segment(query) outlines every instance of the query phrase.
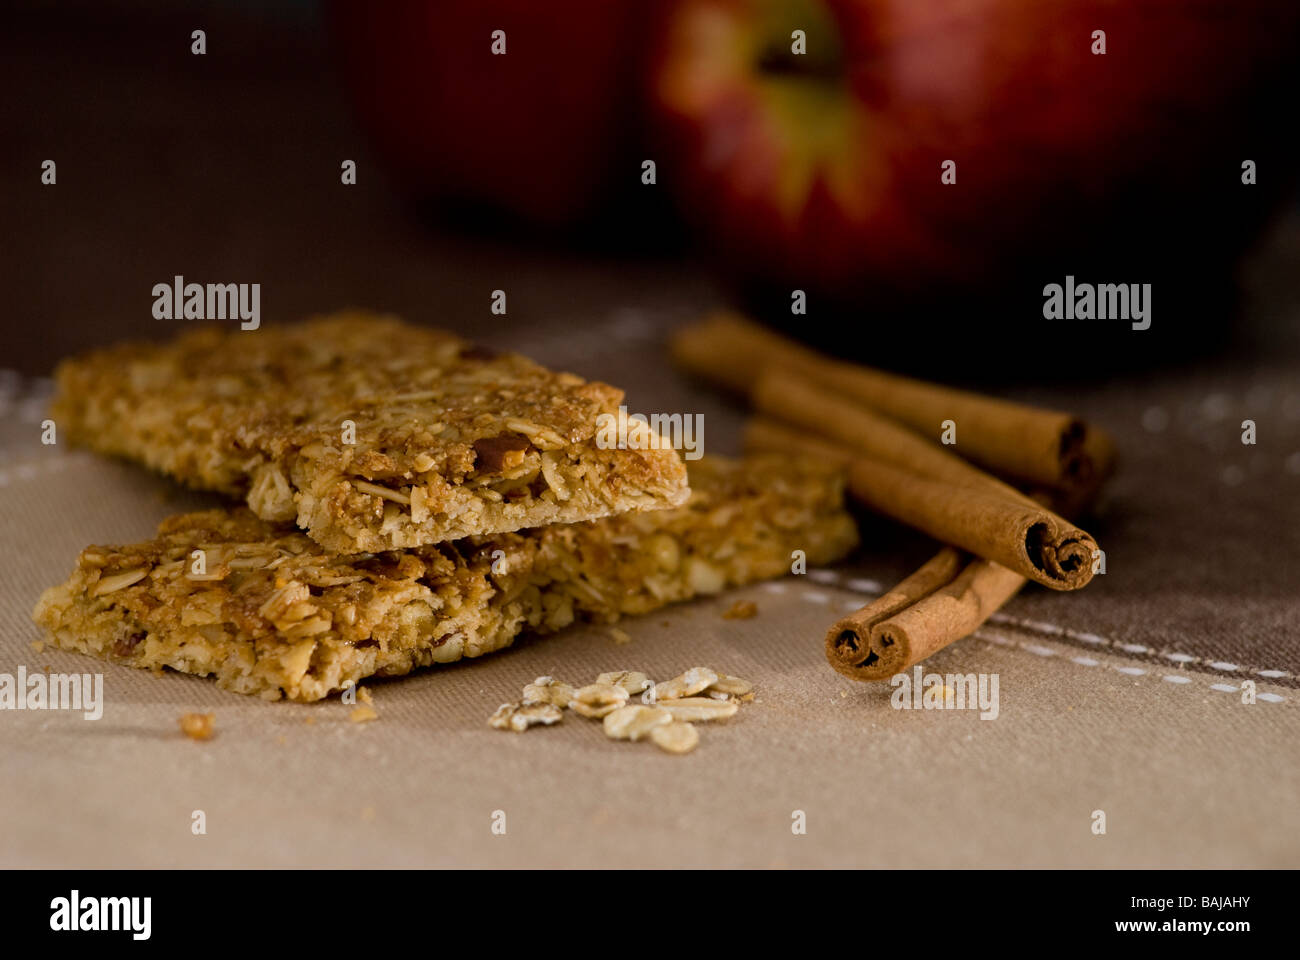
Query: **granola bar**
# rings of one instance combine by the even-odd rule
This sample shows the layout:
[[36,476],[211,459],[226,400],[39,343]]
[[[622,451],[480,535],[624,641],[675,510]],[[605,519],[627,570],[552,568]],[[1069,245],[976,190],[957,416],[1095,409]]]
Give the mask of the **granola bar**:
[[168,344],[121,344],[63,362],[57,373],[58,392],[51,414],[72,441],[104,453],[137,459],[190,485],[245,497],[254,514],[269,521],[296,521],[312,538],[336,553],[379,552],[555,523],[592,519],[623,511],[679,506],[688,495],[684,464],[666,442],[653,449],[648,427],[633,420],[631,430],[646,433],[635,449],[600,449],[597,440],[600,415],[618,416],[623,393],[608,385],[548,370],[519,355],[491,352],[444,331],[408,325],[394,318],[348,313],[254,331],[208,328],[188,332]]
[[154,540],[126,547],[90,547],[83,551],[71,579],[44,592],[32,614],[60,647],[143,668],[166,668],[212,676],[226,689],[271,699],[316,700],[370,675],[387,676],[506,648],[521,631],[553,632],[580,618],[608,622],[702,594],[790,572],[792,550],[803,550],[809,563],[831,563],[856,545],[856,530],[842,503],[842,478],[838,473],[768,458],[734,461],[706,457],[690,467],[694,491],[686,506],[395,551],[345,556],[330,553],[291,525],[266,522],[243,507],[186,514],[163,521]]

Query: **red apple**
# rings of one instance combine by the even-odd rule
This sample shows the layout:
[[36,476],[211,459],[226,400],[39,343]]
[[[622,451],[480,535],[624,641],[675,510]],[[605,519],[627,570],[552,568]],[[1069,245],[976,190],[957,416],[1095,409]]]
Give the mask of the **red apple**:
[[[330,24],[363,122],[374,138],[381,157],[403,187],[418,195],[492,206],[545,225],[568,225],[595,213],[620,181],[635,182],[638,168],[626,154],[637,117],[629,105],[637,103],[649,5],[598,0],[438,0],[405,0],[377,3],[366,0],[336,0],[330,6]],[[493,32],[505,31],[505,54],[492,53]]]
[[[1292,0],[684,0],[672,0],[658,45],[648,93],[661,131],[661,181],[678,191],[682,205],[736,272],[852,298],[881,288],[909,292],[975,284],[1029,262],[1073,263],[1069,255],[1189,247],[1188,230],[1209,223],[1218,231],[1196,242],[1238,246],[1269,201],[1283,194],[1294,170],[1271,161],[1294,158],[1287,100],[1293,93],[1300,5]],[[1241,161],[1258,160],[1259,186],[1241,185]],[[806,54],[791,53],[794,30],[806,34]],[[942,164],[955,161],[955,184],[941,183]],[[1095,31],[1105,31],[1105,54],[1094,53]]]

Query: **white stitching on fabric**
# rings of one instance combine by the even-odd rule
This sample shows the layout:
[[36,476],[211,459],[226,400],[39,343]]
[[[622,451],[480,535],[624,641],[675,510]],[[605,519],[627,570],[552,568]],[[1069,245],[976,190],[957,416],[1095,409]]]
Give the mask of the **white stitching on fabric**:
[[[1015,647],[1043,656],[1053,655],[1058,652],[1027,641],[1018,641],[981,630],[975,632],[974,637],[1002,646]],[[1108,666],[1115,671],[1128,676],[1146,676],[1149,671],[1143,668],[1127,665],[1105,664],[1094,658],[1083,656],[1069,657],[1070,662],[1086,667]],[[1162,680],[1179,685],[1191,685],[1194,681],[1193,676],[1185,674],[1162,675]],[[1258,692],[1255,698],[1272,703],[1286,702],[1287,698],[1271,692]],[[1208,684],[1210,689],[1222,692],[1240,693],[1240,687],[1218,682]]]

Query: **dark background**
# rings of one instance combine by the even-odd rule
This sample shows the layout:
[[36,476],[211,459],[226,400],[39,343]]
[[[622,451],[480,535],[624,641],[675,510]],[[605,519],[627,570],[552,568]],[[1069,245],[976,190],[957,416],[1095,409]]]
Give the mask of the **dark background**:
[[[441,227],[390,189],[352,115],[319,14],[311,6],[274,7],[270,13],[219,4],[188,10],[132,4],[41,4],[8,11],[0,38],[0,89],[4,89],[0,280],[7,301],[3,323],[4,365],[44,375],[66,354],[127,337],[161,337],[177,324],[152,318],[152,286],[179,273],[197,282],[260,282],[263,322],[282,322],[347,306],[374,308],[506,343],[514,330],[555,323],[575,336],[620,305],[697,310],[720,299],[711,282],[672,249],[618,256],[591,239],[568,249],[504,231],[488,236]],[[507,289],[510,313],[504,318],[488,314],[490,292]],[[207,55],[190,54],[190,32],[199,26],[207,31]],[[340,184],[340,163],[348,158],[359,165],[356,186]],[[41,162],[57,161],[57,186],[40,184]]]
[[[346,306],[365,306],[503,342],[542,328],[580,337],[613,311],[631,305],[667,322],[688,319],[735,296],[682,231],[665,230],[652,210],[640,243],[608,223],[579,236],[556,237],[506,224],[439,217],[393,188],[355,116],[322,10],[315,3],[226,3],[185,5],[142,3],[25,3],[9,10],[0,39],[5,149],[0,154],[4,365],[30,373],[47,374],[61,356],[122,338],[168,336],[176,323],[152,318],[152,286],[179,273],[196,282],[260,282],[264,322],[279,322]],[[913,369],[920,363],[907,351],[927,347],[922,370],[979,386],[1051,382],[1065,375],[1078,384],[1103,384],[1114,372],[1229,361],[1238,366],[1300,356],[1300,339],[1294,319],[1297,218],[1294,204],[1256,240],[1245,263],[1183,277],[1186,299],[1174,304],[1170,287],[1157,284],[1153,332],[1109,341],[1089,333],[1054,343],[1041,318],[1037,284],[1023,303],[996,301],[883,314],[829,309],[815,301],[803,334],[848,339],[875,364]],[[963,331],[978,331],[975,345],[953,338],[951,351],[915,331],[950,326],[959,309]],[[505,319],[487,313],[490,290],[507,289],[510,309]],[[207,31],[207,55],[190,55],[190,32],[198,26]],[[40,184],[40,163],[47,158],[58,162],[58,185]],[[1043,337],[1020,356],[1010,356],[1009,344],[1027,333]],[[340,162],[357,161],[357,185],[340,184]],[[908,341],[903,350],[888,350],[900,336]]]
[[[152,286],[179,273],[196,282],[260,282],[264,324],[352,305],[400,313],[414,322],[439,325],[626,388],[632,409],[704,411],[710,452],[735,452],[741,407],[671,369],[664,333],[727,300],[730,292],[687,241],[669,237],[633,250],[595,234],[573,242],[510,229],[471,230],[434,220],[391,187],[352,114],[321,17],[314,6],[194,6],[34,4],[7,11],[0,41],[4,150],[0,152],[0,287],[4,294],[0,366],[45,376],[62,356],[125,338],[163,338],[179,324],[152,318]],[[1136,334],[1086,360],[1048,342],[1031,362],[1008,363],[1003,356],[1017,325],[1043,322],[997,305],[966,315],[967,327],[983,331],[983,349],[950,348],[930,335],[925,315],[815,314],[808,326],[851,331],[861,344],[902,330],[932,344],[927,359],[947,377],[996,394],[1076,412],[1116,434],[1122,465],[1090,529],[1108,549],[1108,573],[1075,599],[1027,589],[1008,609],[1013,616],[1062,622],[1082,633],[1121,637],[1159,663],[1168,650],[1196,655],[1195,670],[1229,658],[1244,669],[1268,669],[1290,686],[1300,667],[1300,281],[1300,222],[1293,205],[1260,236],[1243,263],[1191,281],[1192,305],[1175,310],[1156,299],[1154,327],[1174,334],[1181,350],[1137,357]],[[882,582],[900,578],[933,549],[922,538],[875,520],[864,525],[864,567]],[[1209,290],[1238,290],[1230,305],[1208,295],[1196,303],[1197,279]],[[1258,423],[1259,444],[1242,446],[1240,422],[1247,416]],[[508,316],[489,314],[490,292],[508,290]],[[207,30],[207,55],[190,55],[190,31]],[[57,187],[39,183],[44,158],[58,162]],[[357,160],[357,186],[340,184],[342,160]]]

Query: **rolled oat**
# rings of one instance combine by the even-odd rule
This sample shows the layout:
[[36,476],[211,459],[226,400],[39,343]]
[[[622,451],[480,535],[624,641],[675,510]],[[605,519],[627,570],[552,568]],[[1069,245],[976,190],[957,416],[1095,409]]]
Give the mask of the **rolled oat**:
[[699,740],[699,735],[696,729],[690,722],[675,722],[654,727],[650,732],[650,739],[664,751],[675,754],[686,754],[695,748]]
[[507,703],[501,705],[489,719],[488,724],[494,728],[516,732],[523,732],[536,724],[551,725],[560,721],[563,717],[560,708],[550,703],[535,703],[531,704]]
[[672,714],[674,720],[701,722],[728,718],[738,711],[738,703],[732,699],[726,701],[695,697],[662,701],[661,706]]
[[707,667],[693,667],[674,679],[655,684],[655,701],[685,698],[704,691],[719,679],[718,674]]
[[640,740],[658,726],[672,722],[672,715],[663,708],[638,705],[630,705],[615,709],[604,717],[603,726],[605,734],[612,739]]

